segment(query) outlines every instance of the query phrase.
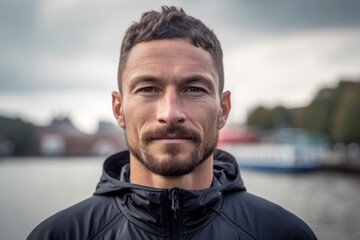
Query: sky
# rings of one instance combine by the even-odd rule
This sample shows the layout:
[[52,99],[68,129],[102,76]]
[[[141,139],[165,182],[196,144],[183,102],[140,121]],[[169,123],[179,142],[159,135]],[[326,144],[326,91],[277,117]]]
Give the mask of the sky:
[[104,0],[2,0],[0,4],[0,105],[0,115],[19,117],[39,125],[47,124],[54,116],[68,115],[79,129],[90,133],[95,131],[99,120],[115,122],[111,108],[111,92],[117,89],[117,68],[121,42],[125,31],[134,21],[138,21],[142,13],[149,10],[159,10],[162,5],[173,5],[181,7],[189,14],[201,20],[215,32],[221,42],[224,53],[225,89],[232,91],[232,107],[229,123],[243,123],[248,113],[256,106],[260,104],[271,107],[281,104],[287,107],[300,107],[308,104],[321,87],[335,87],[341,78],[360,79],[360,1],[352,0],[277,0],[271,1],[221,0],[174,1]]

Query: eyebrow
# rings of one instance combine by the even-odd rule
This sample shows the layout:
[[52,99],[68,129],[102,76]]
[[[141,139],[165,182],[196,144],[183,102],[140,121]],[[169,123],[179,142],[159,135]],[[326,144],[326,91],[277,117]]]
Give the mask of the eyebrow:
[[200,74],[192,74],[194,75],[190,75],[183,78],[182,81],[185,84],[200,82],[205,84],[210,90],[215,90],[215,82],[210,79],[209,78],[204,76]]
[[[200,74],[191,74],[191,75],[183,77],[181,77],[179,81],[181,85],[183,85],[200,82],[204,84],[212,91],[216,90],[215,89],[215,83],[209,78]],[[142,75],[136,77],[132,79],[129,85],[129,89],[133,89],[140,83],[155,83],[162,82],[160,81],[162,80],[155,76],[151,75]]]
[[135,88],[136,86],[137,85],[142,82],[146,82],[151,83],[159,82],[160,81],[157,77],[150,75],[143,75],[136,77],[132,79],[129,85],[129,89],[131,90]]

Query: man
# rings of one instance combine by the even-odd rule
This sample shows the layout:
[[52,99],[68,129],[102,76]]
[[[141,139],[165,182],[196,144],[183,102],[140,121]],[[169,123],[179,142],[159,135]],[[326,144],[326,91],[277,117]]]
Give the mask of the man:
[[139,23],[134,23],[127,31],[122,44],[118,78],[119,91],[112,94],[113,111],[119,125],[125,130],[129,151],[121,152],[110,157],[105,161],[103,175],[94,196],[51,217],[37,227],[27,239],[238,239],[317,239],[310,228],[297,217],[278,206],[248,193],[243,185],[235,159],[228,153],[216,149],[219,130],[225,125],[230,109],[230,92],[223,91],[224,79],[221,46],[215,35],[200,21],[185,14],[184,10],[173,7],[163,7],[161,12],[152,11],[144,13]]

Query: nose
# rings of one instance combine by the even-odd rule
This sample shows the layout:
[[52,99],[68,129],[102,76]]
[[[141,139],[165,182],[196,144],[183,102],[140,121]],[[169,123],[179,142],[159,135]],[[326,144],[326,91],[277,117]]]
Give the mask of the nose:
[[184,122],[185,122],[185,116],[184,107],[176,91],[174,90],[168,90],[162,97],[158,104],[157,115],[157,121],[163,124],[169,124],[173,125],[180,124]]

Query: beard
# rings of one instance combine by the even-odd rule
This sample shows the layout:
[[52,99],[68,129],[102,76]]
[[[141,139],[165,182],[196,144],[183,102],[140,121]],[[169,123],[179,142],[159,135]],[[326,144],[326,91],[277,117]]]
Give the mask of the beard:
[[[158,175],[169,177],[175,177],[185,175],[192,172],[212,155],[218,143],[218,130],[215,126],[213,130],[207,133],[206,138],[202,141],[201,136],[195,131],[183,126],[173,126],[169,125],[169,126],[144,133],[140,141],[140,144],[131,144],[127,141],[130,152],[136,159],[150,171]],[[174,144],[169,144],[161,147],[161,155],[165,154],[168,158],[160,160],[158,155],[149,149],[149,144],[157,144],[152,142],[154,138],[159,138],[166,135],[175,135],[181,138],[185,138],[190,139],[194,145],[193,150],[189,152],[187,149],[182,149],[185,147]],[[188,153],[187,159],[183,160],[179,159],[179,154],[184,152]],[[128,140],[127,133],[125,129],[125,135]]]

